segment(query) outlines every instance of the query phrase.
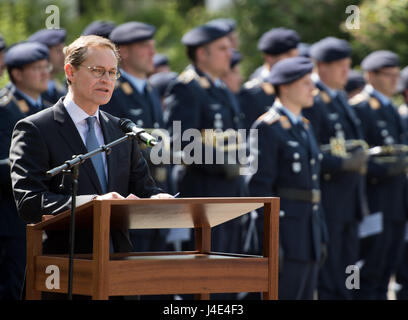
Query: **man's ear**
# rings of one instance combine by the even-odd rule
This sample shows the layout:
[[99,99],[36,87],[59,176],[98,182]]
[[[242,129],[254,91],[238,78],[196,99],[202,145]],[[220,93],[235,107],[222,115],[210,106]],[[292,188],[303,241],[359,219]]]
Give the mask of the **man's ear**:
[[13,79],[16,83],[18,83],[22,82],[23,78],[22,70],[17,68],[13,68],[11,71],[11,75]]
[[65,74],[68,81],[69,80],[71,83],[74,77],[75,70],[74,66],[73,66],[69,63],[67,63],[64,67]]

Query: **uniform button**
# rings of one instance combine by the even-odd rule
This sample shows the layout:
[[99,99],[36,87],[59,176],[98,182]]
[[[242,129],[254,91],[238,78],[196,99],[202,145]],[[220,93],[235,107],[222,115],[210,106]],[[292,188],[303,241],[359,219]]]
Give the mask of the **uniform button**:
[[296,160],[298,160],[300,157],[299,152],[298,154],[297,152],[293,154],[293,158]]
[[329,181],[331,179],[331,175],[329,174],[324,174],[323,178],[324,178],[325,181]]
[[312,165],[315,165],[316,161],[313,157],[310,161],[311,166]]
[[320,161],[323,159],[323,154],[321,153],[319,153],[318,158]]
[[279,213],[279,217],[284,217],[285,216],[285,212],[281,210]]
[[315,180],[313,181],[317,180],[318,176],[317,178],[317,174],[313,174],[312,176],[312,180]]
[[319,208],[320,207],[316,204],[314,205],[313,206],[313,211],[317,211]]
[[388,135],[388,130],[384,129],[382,131],[381,129],[381,134],[384,138],[385,137]]
[[336,123],[334,126],[335,130],[339,130],[342,129],[342,125],[340,123]]

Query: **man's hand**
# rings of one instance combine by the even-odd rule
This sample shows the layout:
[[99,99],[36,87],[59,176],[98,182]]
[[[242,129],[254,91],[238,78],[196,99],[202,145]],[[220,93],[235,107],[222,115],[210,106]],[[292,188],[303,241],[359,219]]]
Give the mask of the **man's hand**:
[[118,193],[116,192],[112,192],[102,195],[96,197],[95,200],[109,200],[126,199]]
[[167,199],[174,198],[174,196],[167,193],[161,193],[154,195],[149,198],[153,199]]

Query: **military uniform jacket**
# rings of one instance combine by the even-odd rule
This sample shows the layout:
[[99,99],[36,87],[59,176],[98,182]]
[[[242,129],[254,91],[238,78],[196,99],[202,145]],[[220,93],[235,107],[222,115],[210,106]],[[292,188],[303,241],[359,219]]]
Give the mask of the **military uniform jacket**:
[[108,104],[101,106],[101,109],[117,117],[129,119],[139,126],[147,129],[152,128],[163,128],[163,114],[160,99],[155,89],[147,82],[146,84],[145,95],[140,94],[139,92],[123,74],[117,81],[116,86],[111,99]]
[[[253,128],[258,129],[258,169],[251,177],[249,181],[249,191],[251,196],[263,197],[268,196],[279,196],[281,189],[298,189],[305,190],[320,189],[319,175],[320,171],[319,149],[307,120],[301,124],[306,135],[302,137],[302,132],[287,116],[284,108],[275,103],[274,107],[258,119],[254,124]],[[324,215],[321,203],[314,203],[281,197],[280,202],[281,211],[280,218],[280,242],[286,258],[307,261],[319,261],[321,250],[321,243],[328,241],[327,229],[324,220]],[[252,134],[250,141],[252,146],[255,142]]]
[[[366,204],[366,200],[364,184],[364,176],[358,173],[343,171],[342,166],[343,159],[339,156],[332,155],[330,151],[323,153],[321,182],[322,186],[322,200],[327,219],[343,221],[361,220],[365,213]],[[354,111],[348,103],[344,92],[337,92],[336,98],[332,98],[320,81],[317,80],[314,101],[314,105],[310,108],[303,109],[302,113],[310,121],[317,140],[319,145],[328,145],[331,138],[341,138],[345,140],[364,140],[360,121]]]
[[[384,105],[377,97],[374,90],[369,93],[366,87],[362,92],[351,99],[350,102],[362,123],[365,139],[370,147],[397,144],[407,144],[406,133],[406,127],[394,104]],[[383,212],[384,218],[399,221],[405,220],[407,212],[407,182],[405,174],[390,176],[388,172],[391,164],[377,162],[375,157],[371,157],[368,164],[367,183],[367,190],[371,213],[379,211]]]
[[[253,123],[262,115],[273,105],[275,98],[275,94],[274,87],[269,83],[264,81],[264,72],[260,72],[258,76],[252,79],[245,83],[238,94],[238,99],[244,118],[244,125],[245,129],[250,129]],[[263,70],[268,70],[264,68]]]
[[18,216],[12,192],[10,173],[10,167],[8,163],[10,145],[13,129],[17,121],[40,110],[41,109],[33,105],[15,90],[15,88],[12,84],[8,84],[7,87],[0,91],[0,159],[4,160],[0,165],[0,236],[22,236],[25,232],[24,223]]
[[[173,149],[178,138],[182,149],[190,142],[180,142],[180,137],[173,136],[173,121],[179,121],[181,126],[181,134],[188,129],[197,129],[201,131],[205,129],[218,129],[222,131],[229,129],[236,131],[242,127],[240,119],[240,110],[234,96],[223,83],[217,87],[210,79],[193,66],[188,66],[182,74],[168,86],[166,101],[165,118],[166,125],[173,139]],[[240,177],[235,175],[228,177],[230,169],[234,168],[226,162],[222,164],[215,164],[215,158],[212,164],[207,164],[204,154],[200,160],[203,164],[196,163],[187,166],[187,171],[180,184],[180,191],[183,196],[236,196],[242,193],[242,181]]]

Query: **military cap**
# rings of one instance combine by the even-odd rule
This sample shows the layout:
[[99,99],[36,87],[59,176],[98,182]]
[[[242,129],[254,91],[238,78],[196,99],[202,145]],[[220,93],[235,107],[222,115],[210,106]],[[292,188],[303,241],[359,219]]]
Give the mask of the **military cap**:
[[229,33],[224,29],[217,26],[211,25],[205,24],[207,25],[202,25],[191,30],[186,33],[182,38],[182,43],[187,46],[201,46],[214,41],[220,38],[225,36]]
[[153,74],[149,79],[149,83],[158,91],[160,97],[163,97],[165,93],[166,88],[167,88],[171,81],[175,80],[177,78],[178,74],[174,72],[169,72],[165,71],[167,72],[161,72]]
[[299,50],[299,56],[301,56],[309,58],[310,56],[310,49],[311,45],[307,43],[301,42],[297,45],[298,52]]
[[300,38],[297,32],[293,30],[284,28],[274,28],[267,32],[262,35],[258,42],[258,49],[263,52],[268,54],[277,55],[288,51],[294,48],[296,48],[300,41]]
[[66,33],[67,34],[65,29],[43,29],[38,31],[31,35],[28,39],[28,41],[34,41],[39,42],[49,47],[51,47],[65,42],[66,37]]
[[301,78],[312,71],[313,67],[313,62],[309,58],[296,56],[298,57],[294,57],[285,59],[279,61],[273,66],[269,75],[265,80],[273,85],[279,85],[291,83]]
[[4,39],[0,33],[0,52],[4,50],[6,48],[6,44]]
[[236,50],[232,50],[232,53],[230,65],[231,69],[241,61],[243,57],[241,53],[240,52]]
[[129,44],[150,39],[153,38],[157,28],[152,25],[140,22],[128,22],[123,24],[116,26],[109,35],[109,39],[116,44],[119,45]]
[[310,49],[310,56],[318,61],[325,62],[330,62],[340,60],[351,56],[351,48],[348,42],[344,40],[333,37],[327,37],[313,44]]
[[361,66],[364,71],[371,71],[380,69],[386,67],[398,67],[400,64],[398,55],[393,52],[386,50],[378,50],[380,51],[375,51],[366,56],[363,60],[361,64]]
[[407,66],[403,69],[402,70],[400,75],[400,79],[397,88],[397,92],[400,93],[404,92],[407,88],[408,90],[408,66]]
[[223,29],[228,33],[230,33],[236,29],[236,22],[232,19],[225,18],[221,18],[219,19],[215,19],[208,22],[207,21],[207,25],[214,26]]
[[116,26],[114,22],[108,21],[102,21],[98,20],[93,22],[86,27],[83,32],[82,35],[86,36],[87,35],[97,35],[105,38],[109,38],[109,36],[112,31],[115,27]]
[[361,72],[354,70],[350,70],[347,82],[345,86],[345,91],[348,92],[348,93],[353,91],[364,87],[366,83],[364,77]]
[[154,55],[153,59],[153,63],[155,67],[168,65],[169,64],[169,60],[167,55],[158,53]]
[[45,59],[49,60],[49,52],[48,48],[44,44],[37,42],[20,42],[9,47],[5,54],[4,63],[9,67],[21,67],[30,63]]

